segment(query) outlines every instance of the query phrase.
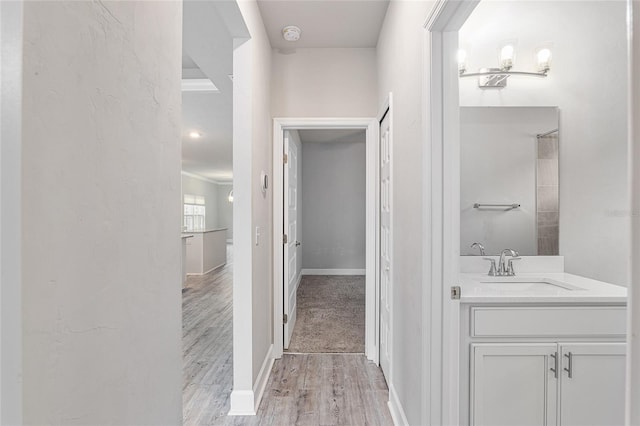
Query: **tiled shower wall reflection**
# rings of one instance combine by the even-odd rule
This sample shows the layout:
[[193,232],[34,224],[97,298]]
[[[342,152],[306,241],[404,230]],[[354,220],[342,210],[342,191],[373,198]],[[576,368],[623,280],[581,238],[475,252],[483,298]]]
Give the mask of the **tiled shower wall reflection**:
[[556,133],[550,135],[538,138],[537,179],[537,233],[538,255],[559,255],[559,171],[558,134]]

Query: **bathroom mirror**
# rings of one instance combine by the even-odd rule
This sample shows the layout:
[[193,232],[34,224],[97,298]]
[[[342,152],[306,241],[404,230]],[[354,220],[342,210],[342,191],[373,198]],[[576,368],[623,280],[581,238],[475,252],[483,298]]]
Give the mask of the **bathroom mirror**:
[[502,249],[511,248],[526,256],[545,255],[559,255],[559,115],[557,107],[460,107],[460,155],[461,183],[460,249],[462,255],[480,255],[479,251],[470,247],[475,241],[483,244],[487,255],[498,255]]

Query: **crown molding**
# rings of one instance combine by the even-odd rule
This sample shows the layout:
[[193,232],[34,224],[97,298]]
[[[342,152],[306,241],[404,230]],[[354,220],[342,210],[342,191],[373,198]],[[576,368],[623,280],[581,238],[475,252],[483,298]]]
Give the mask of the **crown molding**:
[[232,179],[228,180],[216,180],[212,179],[196,174],[184,171],[180,171],[182,175],[185,176],[203,181],[214,184],[221,185],[226,185],[231,184],[233,183]]

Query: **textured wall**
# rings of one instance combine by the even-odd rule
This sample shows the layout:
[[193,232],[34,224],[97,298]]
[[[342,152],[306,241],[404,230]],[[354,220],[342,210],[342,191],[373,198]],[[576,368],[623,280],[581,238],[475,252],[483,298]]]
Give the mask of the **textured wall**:
[[24,424],[106,424],[180,424],[182,399],[180,191],[181,2],[24,2],[24,21],[23,224]]

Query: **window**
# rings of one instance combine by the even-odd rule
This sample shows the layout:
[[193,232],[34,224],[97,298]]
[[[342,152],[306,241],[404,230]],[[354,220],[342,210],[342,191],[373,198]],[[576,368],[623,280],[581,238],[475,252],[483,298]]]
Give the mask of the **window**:
[[205,226],[205,197],[199,196],[184,194],[184,221],[183,226],[186,231],[204,230]]

